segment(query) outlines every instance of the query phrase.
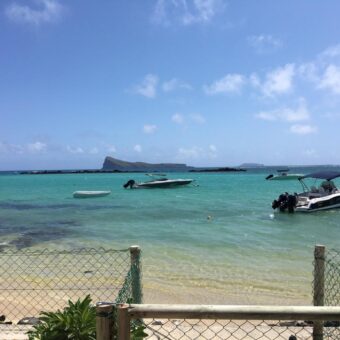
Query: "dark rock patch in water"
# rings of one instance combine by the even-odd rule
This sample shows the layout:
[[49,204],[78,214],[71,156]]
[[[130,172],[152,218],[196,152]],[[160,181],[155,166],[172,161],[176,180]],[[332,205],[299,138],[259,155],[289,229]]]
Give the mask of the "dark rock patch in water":
[[67,209],[72,208],[82,210],[94,210],[107,209],[122,208],[122,206],[106,205],[100,205],[96,204],[96,205],[67,203],[57,204],[45,204],[47,205],[21,202],[0,202],[0,209],[16,210],[20,211],[25,210],[48,210]]
[[51,209],[63,209],[79,207],[77,204],[65,204],[67,203],[59,204],[49,204],[45,205],[39,204],[26,203],[12,202],[1,202],[0,204],[0,208],[7,209],[18,210],[22,210]]
[[36,244],[43,242],[51,241],[60,239],[65,237],[69,234],[67,229],[63,228],[55,228],[51,229],[40,229],[28,231],[19,235],[19,237],[9,242],[9,245],[15,246],[18,250],[31,247]]
[[0,253],[6,249],[4,248],[14,247],[19,250],[21,249],[28,248],[40,243],[45,242],[58,240],[64,238],[68,238],[72,236],[75,232],[75,228],[81,225],[78,221],[72,220],[58,220],[45,223],[40,223],[33,226],[18,226],[14,227],[10,226],[1,226],[0,231],[0,236],[3,236],[17,234],[19,235],[17,237],[6,244],[0,244]]

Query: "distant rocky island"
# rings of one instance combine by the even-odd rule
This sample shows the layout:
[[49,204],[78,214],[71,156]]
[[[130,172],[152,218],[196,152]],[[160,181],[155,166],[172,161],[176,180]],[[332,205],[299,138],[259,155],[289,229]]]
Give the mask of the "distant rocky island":
[[186,172],[193,168],[185,164],[175,163],[161,163],[155,164],[143,162],[130,162],[117,159],[107,156],[104,161],[103,165],[102,170],[113,170],[123,172]]
[[40,170],[24,171],[20,171],[19,174],[30,174],[34,175],[41,174],[71,174],[82,173],[86,174],[97,173],[114,173],[137,172],[222,172],[243,171],[247,171],[241,168],[223,167],[212,167],[202,168],[190,166],[180,163],[158,163],[134,162],[130,162],[113,158],[114,157],[107,156],[104,161],[103,165],[101,169],[91,169],[69,170]]
[[201,168],[190,166],[185,165],[187,164],[175,163],[159,163],[157,164],[141,162],[133,162],[123,161],[109,156],[105,158],[102,170],[111,170],[123,172],[218,172],[241,171],[246,171],[245,169],[225,167],[213,168]]

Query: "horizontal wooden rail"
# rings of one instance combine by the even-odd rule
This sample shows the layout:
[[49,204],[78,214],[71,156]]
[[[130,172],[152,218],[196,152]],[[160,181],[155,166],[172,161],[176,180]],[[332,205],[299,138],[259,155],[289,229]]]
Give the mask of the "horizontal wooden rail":
[[310,321],[317,320],[327,320],[336,321],[340,320],[340,307],[298,306],[247,306],[231,305],[227,306],[217,305],[176,305],[154,304],[145,304],[137,305],[133,304],[128,306],[128,314],[131,319],[152,318],[177,319],[214,319],[237,320],[306,320]]

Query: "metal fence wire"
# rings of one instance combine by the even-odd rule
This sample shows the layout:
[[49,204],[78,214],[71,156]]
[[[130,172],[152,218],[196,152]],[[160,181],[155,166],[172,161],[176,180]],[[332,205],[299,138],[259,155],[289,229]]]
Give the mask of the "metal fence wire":
[[[318,323],[322,323],[324,329],[333,330],[339,328],[339,321],[333,320],[340,320],[340,307],[288,306],[234,306],[212,305],[175,305],[139,304],[125,305],[112,306],[117,310],[117,330],[112,338],[118,340],[137,339],[158,340],[162,339],[173,340],[251,340],[317,340],[328,339],[314,327]],[[107,339],[104,337],[99,337],[98,340]]]
[[[321,246],[315,248],[314,273],[313,292],[314,300],[312,304],[322,306],[340,306],[340,252],[334,249],[326,249]],[[324,327],[323,329],[324,339],[335,340],[340,340],[340,320],[332,322],[335,327]],[[325,322],[324,326],[329,325]]]
[[325,266],[325,288],[324,305],[329,306],[340,306],[340,252],[332,249],[326,251]]
[[312,339],[313,328],[312,324],[305,321],[279,321],[257,320],[195,320],[189,319],[175,320],[169,319],[165,320],[153,319],[144,319],[145,327],[145,333],[149,335],[144,339],[153,340],[163,339],[180,340],[202,339],[207,340],[217,339],[230,340],[248,340],[252,339],[257,340],[272,340],[276,339],[293,340]]
[[99,249],[55,250],[25,250],[0,252],[0,331],[16,331],[25,330],[28,323],[32,322],[32,317],[38,318],[40,311],[54,311],[61,310],[68,304],[68,300],[75,301],[90,294],[93,303],[100,301],[107,301],[120,303],[133,301],[137,303],[141,303],[141,287],[137,292],[132,280],[140,279],[140,271],[139,256],[135,262],[131,252],[131,248],[122,250]]

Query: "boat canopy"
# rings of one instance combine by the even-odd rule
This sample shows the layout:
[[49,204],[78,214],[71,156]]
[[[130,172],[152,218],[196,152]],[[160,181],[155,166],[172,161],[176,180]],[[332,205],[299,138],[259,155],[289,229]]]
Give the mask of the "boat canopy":
[[311,178],[322,179],[330,181],[331,180],[335,178],[340,177],[340,172],[334,171],[321,171],[319,172],[311,173],[301,177],[298,179]]

